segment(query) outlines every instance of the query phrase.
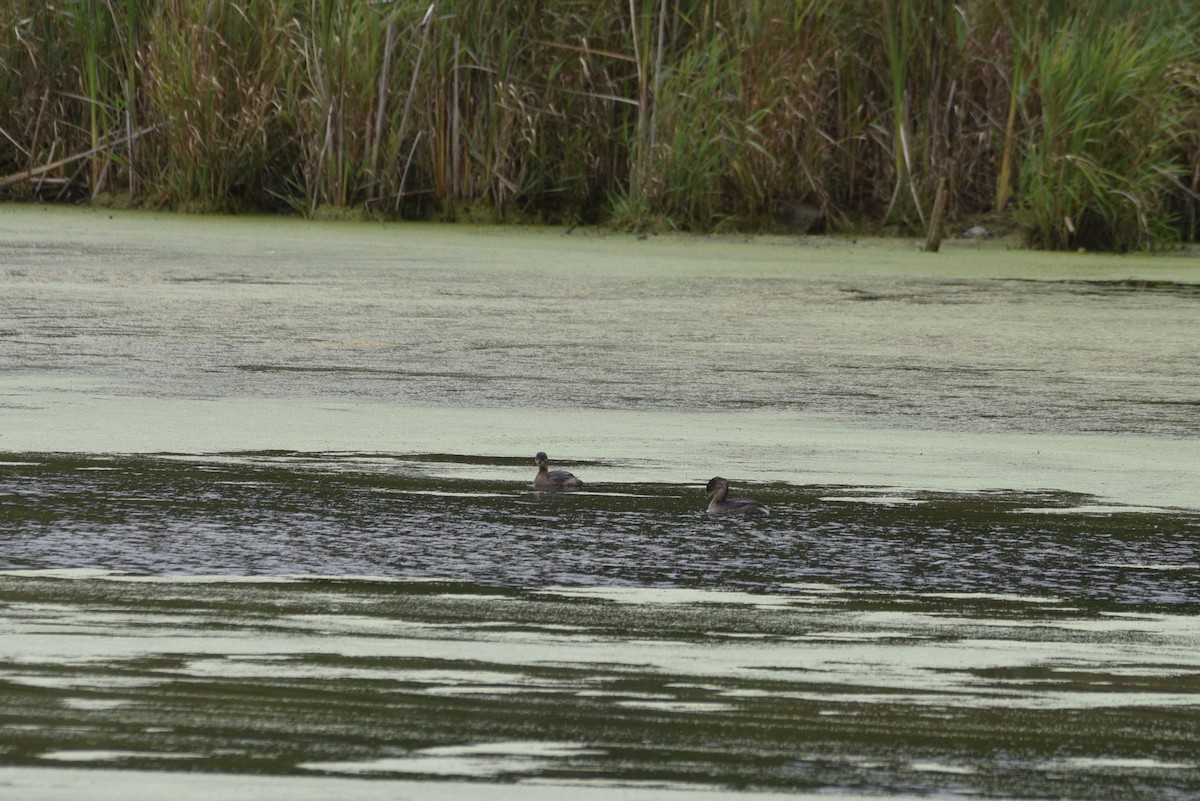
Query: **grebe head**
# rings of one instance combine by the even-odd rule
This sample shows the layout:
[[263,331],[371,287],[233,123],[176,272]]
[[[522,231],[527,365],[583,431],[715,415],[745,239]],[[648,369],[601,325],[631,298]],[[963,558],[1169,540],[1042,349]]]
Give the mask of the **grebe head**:
[[706,487],[706,494],[711,496],[723,490],[727,491],[728,487],[728,481],[720,476],[710,479]]
[[544,465],[548,463],[548,458],[546,452],[538,452],[535,457],[535,464],[540,466]]

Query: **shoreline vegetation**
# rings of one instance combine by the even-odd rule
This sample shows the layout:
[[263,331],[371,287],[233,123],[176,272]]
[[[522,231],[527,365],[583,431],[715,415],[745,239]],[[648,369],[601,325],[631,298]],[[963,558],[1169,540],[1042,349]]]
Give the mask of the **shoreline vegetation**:
[[855,231],[927,236],[927,249],[935,249],[943,228],[1019,231],[1030,248],[1127,251],[1168,249],[1200,240],[1200,7],[1192,0],[961,0],[566,0],[556,2],[501,0],[11,0],[0,9],[0,200],[54,200],[219,213],[250,211],[375,218],[603,225],[634,231]]

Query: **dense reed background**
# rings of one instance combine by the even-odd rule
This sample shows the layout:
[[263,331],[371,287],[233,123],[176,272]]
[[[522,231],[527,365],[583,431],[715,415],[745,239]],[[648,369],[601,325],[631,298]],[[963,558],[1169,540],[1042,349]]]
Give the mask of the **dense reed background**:
[[293,210],[310,216],[357,208],[377,217],[602,222],[640,229],[663,227],[703,231],[807,223],[817,211],[832,229],[926,230],[938,185],[944,181],[950,221],[1018,224],[1034,247],[1124,249],[1168,247],[1200,236],[1200,4],[1187,0],[521,0],[9,0],[0,7],[0,197],[102,198],[183,210]]

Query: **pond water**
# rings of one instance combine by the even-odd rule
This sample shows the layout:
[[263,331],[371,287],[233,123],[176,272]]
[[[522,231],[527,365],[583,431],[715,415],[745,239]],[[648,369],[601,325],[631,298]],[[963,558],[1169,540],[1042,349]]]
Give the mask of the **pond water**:
[[[0,798],[384,798],[495,798],[936,797],[1184,799],[1200,791],[1200,260],[1194,255],[1139,257],[1028,253],[993,243],[948,242],[933,256],[902,242],[565,235],[558,231],[305,223],[0,206]],[[772,509],[765,519],[713,519],[704,514],[704,483],[716,474]],[[548,495],[531,488],[536,450],[585,479],[583,491]]]

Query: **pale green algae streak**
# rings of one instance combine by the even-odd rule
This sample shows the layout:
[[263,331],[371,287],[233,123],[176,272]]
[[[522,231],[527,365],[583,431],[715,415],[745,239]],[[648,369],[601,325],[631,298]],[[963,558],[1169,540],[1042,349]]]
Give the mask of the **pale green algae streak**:
[[273,448],[525,456],[544,449],[557,459],[611,461],[621,466],[604,479],[704,481],[719,470],[750,479],[956,489],[1053,487],[1135,504],[1198,505],[1200,394],[1196,256],[1100,256],[1011,250],[1001,245],[953,243],[936,256],[897,241],[770,240],[566,235],[550,230],[302,222],[288,219],[198,217],[0,206],[0,296],[6,319],[0,337],[0,447],[4,451],[205,452]]
[[[513,784],[587,797],[710,798],[732,791],[820,793],[826,796],[983,796],[1138,799],[1186,798],[1200,786],[1196,716],[1200,694],[1196,616],[1148,612],[1091,614],[1055,598],[965,593],[858,593],[815,582],[771,594],[615,587],[508,590],[449,581],[401,582],[380,578],[149,579],[111,574],[31,571],[0,576],[4,639],[18,654],[1,661],[4,763],[40,771],[0,769],[0,798],[53,797],[53,790],[96,782],[114,795],[157,771],[190,771],[151,780],[153,786],[195,794],[198,772],[247,775],[242,793],[284,799],[295,784],[285,776],[346,777],[340,785],[321,778],[306,792],[341,792],[352,798],[375,796],[349,778],[400,781],[404,796],[427,797],[426,780],[467,780],[461,798],[506,798]],[[46,769],[64,764],[124,768],[101,778]]]

